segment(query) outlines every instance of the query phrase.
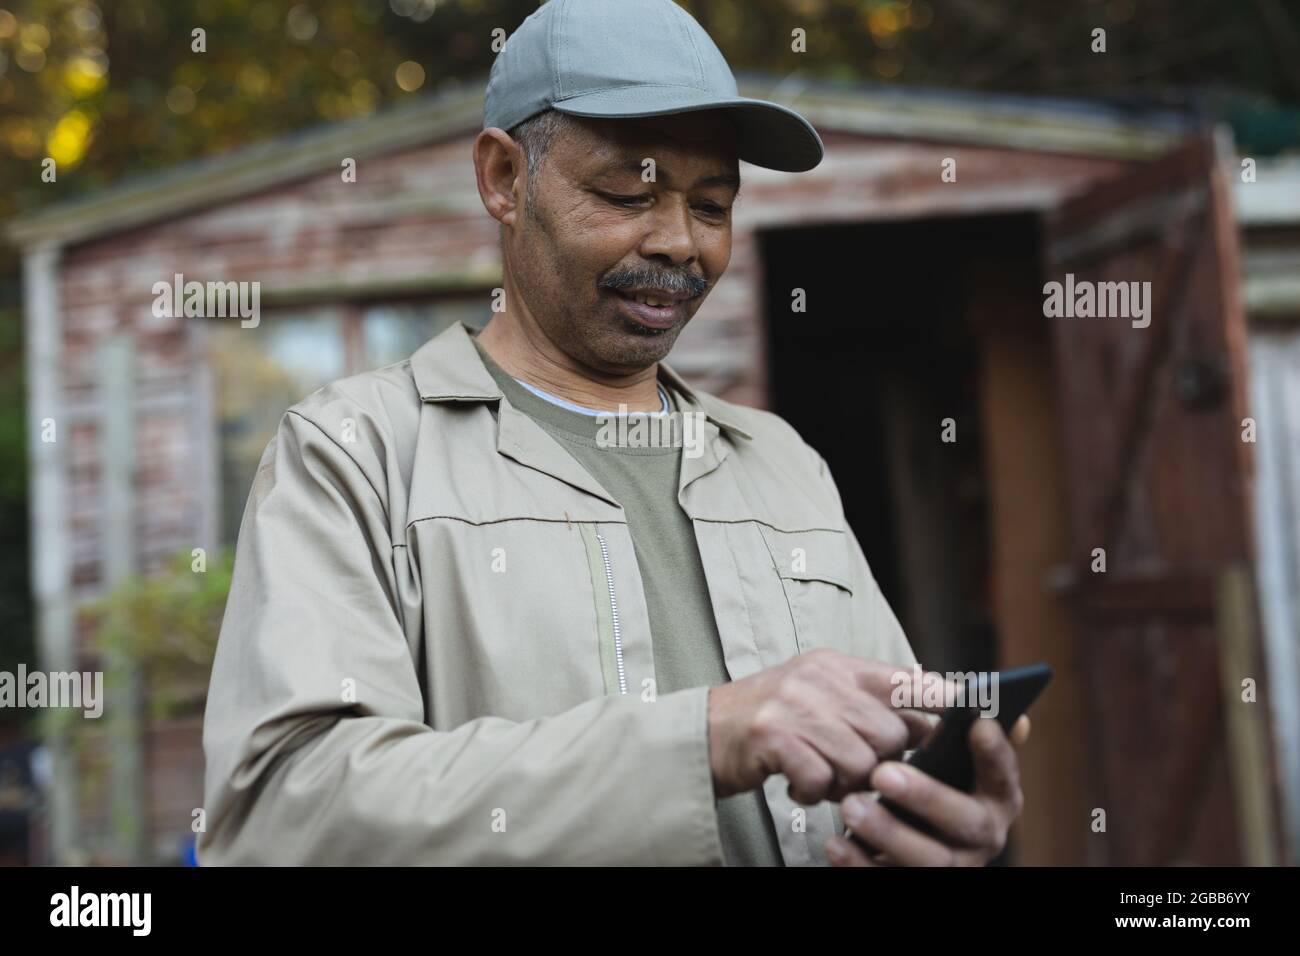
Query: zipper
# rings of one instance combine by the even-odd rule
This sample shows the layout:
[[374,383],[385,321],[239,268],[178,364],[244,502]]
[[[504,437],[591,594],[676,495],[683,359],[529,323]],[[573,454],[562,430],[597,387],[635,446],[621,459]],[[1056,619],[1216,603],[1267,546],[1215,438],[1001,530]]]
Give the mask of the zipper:
[[622,645],[620,621],[607,545],[602,534],[596,531],[595,536],[598,542],[602,556],[611,606],[611,616],[614,638],[616,667],[618,675],[620,694],[627,694],[627,687]]

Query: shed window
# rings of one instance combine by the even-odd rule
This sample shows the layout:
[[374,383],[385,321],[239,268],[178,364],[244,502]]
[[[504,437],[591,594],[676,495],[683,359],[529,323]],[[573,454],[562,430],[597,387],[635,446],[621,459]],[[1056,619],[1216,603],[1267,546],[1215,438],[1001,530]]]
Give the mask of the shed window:
[[471,298],[392,303],[330,304],[295,310],[265,310],[257,327],[243,328],[236,320],[211,327],[210,345],[215,376],[221,502],[220,527],[223,544],[234,545],[257,464],[285,409],[331,381],[403,360],[423,344],[458,320],[480,329],[490,316],[482,295]]

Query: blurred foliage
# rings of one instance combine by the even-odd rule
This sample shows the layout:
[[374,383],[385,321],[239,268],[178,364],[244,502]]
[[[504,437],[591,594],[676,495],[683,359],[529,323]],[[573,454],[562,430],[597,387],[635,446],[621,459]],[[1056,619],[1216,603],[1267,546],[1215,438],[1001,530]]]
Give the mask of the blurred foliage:
[[233,570],[233,554],[227,550],[210,556],[205,571],[195,571],[190,553],[181,553],[156,573],[130,579],[98,601],[88,605],[84,611],[95,620],[96,635],[93,644],[103,654],[110,689],[117,676],[113,671],[116,662],[133,661],[142,675],[152,717],[166,717],[194,707],[204,698]]
[[[260,0],[0,0],[0,69],[0,141],[8,154],[0,178],[19,187],[6,199],[21,207],[71,195],[131,173],[160,168],[316,123],[368,114],[386,103],[432,87],[445,78],[488,70],[492,57],[489,34],[492,26],[511,27],[536,5],[524,2],[490,4],[479,0],[434,3],[413,0],[320,0],[300,4]],[[56,160],[60,173],[58,186],[40,183],[39,161],[48,155]],[[196,52],[194,30],[203,30],[203,52]]]
[[[149,171],[312,124],[367,114],[392,101],[435,89],[449,80],[484,78],[492,63],[492,30],[513,30],[537,4],[530,0],[136,0],[0,0],[0,183],[0,215],[78,193],[130,173]],[[1160,95],[1173,87],[1237,91],[1294,101],[1300,98],[1300,55],[1295,4],[1279,0],[1060,0],[681,0],[725,51],[734,69],[833,79],[1029,92]],[[57,185],[40,182],[40,159],[55,158],[60,172]],[[1089,51],[1091,29],[1107,28],[1108,53]],[[791,30],[807,30],[807,53],[791,51]],[[205,51],[195,53],[192,30],[205,30]]]
[[[0,281],[0,670],[13,672],[20,661],[30,664],[36,661],[32,606],[29,596],[28,545],[28,522],[26,505],[25,426],[23,392],[25,382],[21,346],[21,317],[16,302],[7,302],[10,293],[16,293],[16,283]],[[31,723],[34,719],[32,710],[0,708],[0,725]]]

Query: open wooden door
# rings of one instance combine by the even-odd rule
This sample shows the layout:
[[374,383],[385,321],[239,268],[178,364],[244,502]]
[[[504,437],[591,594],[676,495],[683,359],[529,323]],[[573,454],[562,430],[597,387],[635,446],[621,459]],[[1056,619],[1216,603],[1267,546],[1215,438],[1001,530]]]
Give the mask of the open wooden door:
[[[1065,581],[1088,709],[1091,820],[1104,810],[1105,831],[1089,834],[1089,862],[1108,865],[1269,863],[1276,850],[1276,792],[1251,572],[1250,444],[1242,439],[1246,407],[1245,321],[1238,296],[1237,242],[1222,161],[1208,134],[1141,168],[1099,185],[1056,209],[1045,225],[1045,282],[1062,282],[1065,313],[1052,316],[1070,524],[1071,566]],[[1242,681],[1249,678],[1259,687],[1257,704],[1242,701]],[[1101,283],[1124,283],[1128,293],[1149,291],[1147,298],[1124,300],[1119,287]],[[1090,283],[1095,296],[1089,318],[1085,298]],[[1099,317],[1100,305],[1127,314]]]

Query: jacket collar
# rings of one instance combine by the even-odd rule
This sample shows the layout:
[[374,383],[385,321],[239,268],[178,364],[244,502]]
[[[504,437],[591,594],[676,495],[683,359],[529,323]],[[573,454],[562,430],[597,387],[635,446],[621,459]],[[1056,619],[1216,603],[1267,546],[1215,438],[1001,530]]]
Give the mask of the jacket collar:
[[[468,327],[458,321],[417,349],[411,357],[412,372],[421,400],[429,402],[467,401],[497,401],[503,399],[503,395],[483,363],[474,344]],[[667,363],[659,362],[660,377],[683,398],[686,409],[702,411],[706,418],[720,429],[728,431],[746,439],[752,439],[752,435],[743,429],[715,404],[711,396],[696,393]]]

